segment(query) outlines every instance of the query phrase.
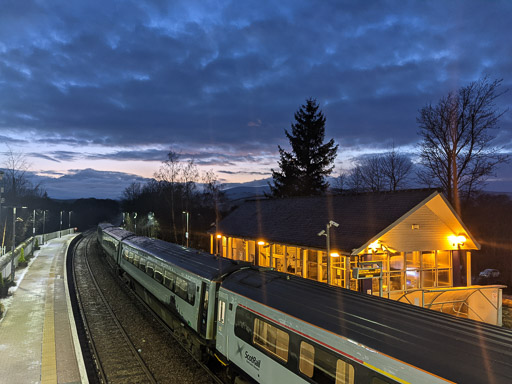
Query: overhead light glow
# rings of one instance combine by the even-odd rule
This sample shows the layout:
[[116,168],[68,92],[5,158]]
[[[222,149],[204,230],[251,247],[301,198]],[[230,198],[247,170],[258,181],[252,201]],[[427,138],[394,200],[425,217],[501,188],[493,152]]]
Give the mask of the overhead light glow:
[[331,252],[330,255],[332,257],[339,257],[340,256],[339,253],[335,252]]
[[375,252],[382,247],[381,246],[379,243],[379,240],[377,240],[368,245],[368,248],[374,252]]
[[448,236],[448,239],[453,246],[463,246],[465,243],[467,239],[465,235],[460,234],[458,235],[452,235]]
[[258,245],[265,245],[265,242],[260,240],[260,241],[257,242]]
[[218,239],[219,239],[223,236],[221,234],[217,234],[216,237]]

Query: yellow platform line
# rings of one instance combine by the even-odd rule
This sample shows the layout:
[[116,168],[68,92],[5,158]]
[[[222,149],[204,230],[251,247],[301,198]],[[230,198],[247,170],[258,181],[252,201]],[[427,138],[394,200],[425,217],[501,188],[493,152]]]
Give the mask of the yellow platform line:
[[57,384],[57,378],[56,354],[55,341],[54,316],[54,273],[50,273],[46,290],[45,311],[45,316],[43,330],[42,355],[41,374],[41,384]]

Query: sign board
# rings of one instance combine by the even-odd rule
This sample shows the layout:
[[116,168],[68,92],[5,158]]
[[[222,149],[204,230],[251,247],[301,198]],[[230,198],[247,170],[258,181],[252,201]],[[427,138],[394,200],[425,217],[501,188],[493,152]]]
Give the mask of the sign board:
[[373,262],[369,261],[367,262],[360,262],[357,268],[352,269],[354,279],[382,278],[382,261],[375,261]]
[[372,278],[381,277],[382,273],[382,269],[380,268],[353,268],[353,278],[357,279],[361,279]]

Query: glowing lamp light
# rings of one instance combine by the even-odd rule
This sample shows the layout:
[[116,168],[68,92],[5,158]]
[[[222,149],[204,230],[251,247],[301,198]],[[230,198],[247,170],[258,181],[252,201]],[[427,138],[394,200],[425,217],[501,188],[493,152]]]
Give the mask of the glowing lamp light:
[[368,245],[368,248],[374,252],[375,252],[382,247],[380,246],[379,241],[380,240],[377,240]]
[[447,237],[454,247],[457,246],[463,246],[467,239],[465,235],[460,234],[458,235],[451,235]]
[[333,257],[339,257],[340,256],[339,253],[335,252],[330,253],[330,256]]
[[260,241],[257,242],[258,245],[265,245],[265,242],[260,240]]
[[221,234],[217,234],[216,237],[217,239],[221,239],[222,235]]

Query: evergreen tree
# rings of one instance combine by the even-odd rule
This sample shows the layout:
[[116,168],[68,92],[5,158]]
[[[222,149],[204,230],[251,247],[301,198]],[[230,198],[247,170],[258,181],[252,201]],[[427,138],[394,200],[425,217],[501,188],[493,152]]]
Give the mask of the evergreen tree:
[[284,131],[290,143],[292,151],[288,152],[279,146],[280,159],[279,164],[280,170],[276,171],[272,169],[274,185],[270,185],[272,195],[276,197],[317,195],[327,190],[328,184],[325,178],[332,172],[338,146],[333,139],[324,144],[325,134],[325,118],[315,99],[309,98],[294,115],[296,122],[291,125],[291,133]]

